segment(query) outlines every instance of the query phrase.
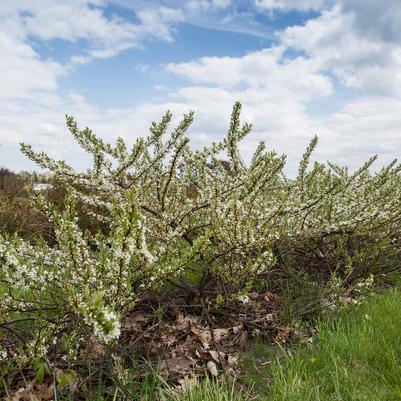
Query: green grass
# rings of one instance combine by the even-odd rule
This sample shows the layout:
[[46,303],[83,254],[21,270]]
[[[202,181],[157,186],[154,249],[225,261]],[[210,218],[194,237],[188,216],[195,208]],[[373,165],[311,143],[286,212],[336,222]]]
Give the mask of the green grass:
[[[125,383],[116,383],[116,386],[107,388],[100,384],[96,390],[86,394],[85,401],[179,401],[254,401],[255,399],[250,392],[238,387],[235,382],[231,383],[221,380],[211,379],[207,377],[203,380],[191,390],[185,392],[176,390],[168,385],[156,372],[152,377],[139,384],[135,379],[125,381]],[[75,394],[63,394],[58,392],[55,401],[72,401],[76,399]]]
[[317,327],[317,333],[314,343],[308,346],[303,345],[274,357],[274,362],[268,363],[274,355],[272,349],[260,343],[256,344],[253,350],[243,361],[247,372],[247,381],[256,384],[259,395],[257,399],[263,401],[390,401],[401,400],[401,292],[394,289],[365,301],[362,306],[352,308],[341,313],[336,317],[322,318]]

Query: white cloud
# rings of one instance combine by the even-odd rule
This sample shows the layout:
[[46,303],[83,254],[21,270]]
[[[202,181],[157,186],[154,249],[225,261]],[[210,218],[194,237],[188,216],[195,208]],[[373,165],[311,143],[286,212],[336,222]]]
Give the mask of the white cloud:
[[268,10],[266,11],[277,10],[285,11],[294,10],[303,11],[316,10],[320,10],[326,5],[327,1],[325,0],[254,0],[255,6],[261,10]]
[[140,30],[142,34],[150,35],[155,38],[160,39],[167,41],[173,41],[172,33],[172,29],[170,25],[171,22],[178,22],[183,21],[184,17],[181,11],[177,9],[168,8],[164,7],[161,7],[157,9],[144,9],[137,12],[138,17],[141,21]]
[[401,100],[384,97],[364,97],[351,102],[325,120],[320,128],[321,136],[320,150],[323,159],[335,160],[338,164],[347,165],[353,168],[360,166],[363,161],[368,159],[371,155],[376,154],[380,155],[377,165],[381,166],[390,162],[395,158],[399,157],[401,150]]
[[[172,41],[172,23],[181,20],[181,12],[164,7],[159,7],[148,10],[144,9],[137,15],[139,22],[133,23],[117,17],[108,18],[104,13],[105,0],[44,0],[38,1],[15,0],[3,3],[0,10],[0,47],[1,51],[0,66],[0,147],[1,164],[17,169],[27,165],[18,150],[18,142],[25,140],[39,147],[48,149],[52,154],[60,156],[61,150],[69,158],[72,143],[64,134],[63,116],[66,111],[85,116],[90,122],[96,119],[89,117],[95,115],[102,121],[102,116],[110,116],[112,124],[117,123],[111,116],[119,114],[109,110],[100,110],[90,106],[79,95],[70,96],[60,92],[58,79],[61,75],[69,73],[71,65],[86,63],[93,57],[110,57],[127,48],[141,46],[144,41],[150,38],[167,41]],[[31,45],[31,38],[40,43],[55,39],[59,39],[71,42],[84,41],[84,46],[80,46],[80,53],[73,56],[69,64],[63,65],[55,61],[43,59]],[[104,127],[112,128],[104,121]]]
[[225,8],[229,7],[232,3],[232,1],[230,0],[212,0],[212,6],[218,8]]
[[367,94],[401,96],[401,44],[386,42],[363,35],[355,28],[355,15],[351,13],[343,13],[339,5],[328,11],[324,11],[320,17],[307,21],[305,25],[289,27],[283,32],[279,33],[283,46],[290,47],[303,51],[316,62],[320,64],[320,68],[336,75],[343,84],[349,87],[359,89]]
[[310,60],[301,57],[290,59],[284,57],[285,47],[273,47],[260,51],[251,53],[241,57],[205,57],[191,62],[178,64],[170,64],[166,67],[168,71],[178,74],[198,83],[214,84],[221,87],[234,88],[244,86],[257,89],[262,94],[272,101],[278,98],[289,97],[306,100],[318,96],[330,94],[332,89],[330,79],[319,72],[319,65]]
[[377,40],[399,43],[401,39],[401,30],[399,29],[401,20],[401,8],[399,0],[342,0],[341,3],[343,12],[353,14],[355,30],[362,36]]
[[64,71],[63,67],[58,63],[50,61],[42,61],[34,50],[27,44],[0,31],[0,47],[1,51],[0,66],[0,98],[28,98],[40,91],[48,92],[53,91],[57,88],[57,79]]
[[185,8],[190,12],[205,12],[214,9],[224,9],[232,5],[232,0],[191,0],[185,2]]
[[292,58],[285,57],[285,47],[277,46],[240,57],[205,57],[185,63],[169,64],[166,68],[171,72],[199,85],[189,85],[178,90],[175,94],[177,101],[190,105],[198,112],[198,120],[194,127],[197,137],[215,139],[222,136],[228,126],[229,112],[235,100],[240,100],[244,106],[243,120],[254,123],[254,134],[241,146],[246,155],[250,156],[258,140],[266,139],[271,147],[288,155],[290,164],[289,171],[293,171],[303,150],[316,131],[320,123],[307,116],[306,103],[310,100],[333,94],[331,80],[319,71],[320,65],[313,60],[302,57]]
[[72,63],[81,64],[87,62],[92,58],[97,57],[101,58],[113,56],[124,50],[142,46],[147,39],[155,39],[167,41],[173,41],[172,24],[181,21],[183,17],[181,10],[165,7],[143,8],[136,12],[139,23],[134,23],[117,16],[107,17],[104,12],[105,0],[60,0],[56,1],[50,0],[33,1],[27,0],[16,0],[1,8],[0,15],[3,21],[0,30],[12,37],[24,41],[30,37],[45,41],[60,39],[70,42],[85,41],[83,54],[77,55],[72,59]]
[[253,3],[253,0],[244,2],[243,5],[241,0],[134,0],[109,0],[111,3],[116,4],[127,10],[131,10],[135,12],[142,9],[157,9],[162,5],[182,12],[183,19],[186,24],[200,27],[216,31],[234,32],[253,36],[264,39],[274,39],[273,30],[261,21],[256,13],[256,8]]
[[[178,74],[186,74],[189,79],[209,86],[185,86],[170,94],[172,101],[163,101],[157,104],[147,103],[132,109],[99,109],[88,104],[82,96],[75,95],[65,98],[49,99],[49,104],[33,105],[24,108],[18,103],[13,110],[8,111],[9,120],[7,124],[0,122],[0,138],[6,138],[10,131],[18,133],[9,146],[23,138],[34,144],[37,149],[45,148],[55,156],[73,160],[82,164],[83,156],[75,151],[70,139],[63,134],[65,130],[61,116],[66,112],[71,113],[77,117],[80,124],[89,126],[109,140],[121,135],[132,141],[131,131],[138,135],[145,135],[151,121],[156,120],[168,109],[172,110],[178,119],[181,114],[191,109],[196,110],[196,118],[190,134],[194,146],[201,146],[222,138],[227,129],[232,106],[235,100],[241,100],[244,105],[243,120],[255,123],[255,133],[241,146],[248,159],[258,140],[267,139],[271,147],[288,154],[293,168],[300,156],[300,149],[304,148],[313,134],[315,123],[306,115],[304,102],[313,98],[330,94],[331,90],[330,80],[319,73],[311,62],[302,58],[287,60],[283,58],[283,48],[274,48],[235,58],[208,58],[181,64],[169,65],[169,70]],[[220,84],[219,66],[222,71],[232,71],[224,84]],[[8,162],[11,167],[17,167],[23,158]],[[294,80],[293,78],[297,73],[301,78]],[[24,120],[19,119],[22,112],[25,116]]]

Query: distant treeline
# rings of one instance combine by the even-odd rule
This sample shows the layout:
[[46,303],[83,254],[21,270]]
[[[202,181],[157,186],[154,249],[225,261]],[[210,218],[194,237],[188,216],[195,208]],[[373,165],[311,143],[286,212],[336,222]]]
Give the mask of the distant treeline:
[[16,173],[6,168],[0,168],[0,192],[4,194],[19,195],[23,195],[26,187],[33,187],[38,184],[51,184],[53,180],[52,176],[50,174],[34,172],[28,172],[24,171]]

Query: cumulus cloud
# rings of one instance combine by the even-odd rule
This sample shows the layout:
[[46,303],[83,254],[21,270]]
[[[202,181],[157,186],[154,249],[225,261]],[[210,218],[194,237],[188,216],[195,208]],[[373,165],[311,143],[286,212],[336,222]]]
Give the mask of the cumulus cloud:
[[343,12],[352,14],[354,21],[354,26],[356,30],[361,36],[370,38],[376,40],[380,40],[388,42],[394,42],[399,44],[401,39],[400,23],[401,19],[401,8],[399,0],[366,0],[362,1],[358,0],[342,0],[341,4]]
[[[235,100],[241,100],[244,105],[243,119],[255,124],[255,133],[241,145],[246,158],[250,157],[259,139],[267,139],[271,147],[289,155],[291,168],[295,167],[300,155],[300,149],[304,148],[315,131],[315,122],[306,115],[305,102],[332,93],[332,86],[329,78],[320,73],[312,62],[304,58],[288,59],[284,56],[284,48],[277,47],[253,53],[240,57],[204,58],[187,63],[171,64],[166,67],[170,72],[187,78],[190,82],[169,95],[171,99],[157,103],[146,103],[132,109],[99,109],[87,103],[83,97],[75,94],[66,98],[54,100],[43,108],[31,105],[23,111],[21,106],[9,113],[10,122],[6,125],[0,123],[0,139],[10,127],[20,133],[21,138],[27,138],[30,134],[30,140],[38,149],[44,146],[50,148],[55,156],[83,160],[74,150],[72,142],[64,135],[65,131],[61,117],[65,111],[76,116],[83,125],[88,125],[100,134],[106,135],[109,140],[121,135],[133,142],[136,135],[145,135],[151,121],[156,120],[168,109],[172,110],[177,119],[185,112],[193,108],[196,112],[196,118],[190,134],[193,145],[199,147],[222,138],[227,129],[232,106]],[[220,71],[231,71],[222,82]],[[25,121],[18,121],[18,113],[24,113]],[[46,139],[49,135],[53,138],[50,142]],[[64,155],[59,154],[61,148]],[[59,146],[65,140],[65,145]],[[36,114],[38,108],[41,112]]]
[[282,98],[292,96],[298,99],[301,98],[305,100],[312,98],[316,95],[327,95],[331,93],[331,83],[329,78],[319,73],[319,65],[303,57],[289,59],[284,56],[285,48],[281,47],[274,47],[251,53],[241,57],[204,57],[198,60],[185,63],[167,65],[166,70],[185,77],[195,82],[204,83],[209,83],[224,87],[234,88],[244,85],[250,88],[254,88],[272,101],[278,97]]
[[319,71],[320,65],[313,60],[302,57],[290,58],[285,55],[285,47],[277,46],[248,54],[241,57],[205,57],[185,63],[166,65],[167,70],[197,85],[184,86],[175,93],[177,100],[194,107],[199,113],[201,118],[194,127],[199,134],[213,139],[220,137],[228,125],[229,111],[235,99],[241,100],[244,106],[243,120],[254,123],[254,133],[241,145],[245,155],[249,158],[259,140],[267,140],[270,146],[280,152],[285,152],[289,158],[289,171],[294,171],[300,155],[300,150],[305,148],[310,139],[316,131],[319,123],[307,115],[306,104],[310,100],[333,94],[332,79]]
[[305,51],[307,55],[320,64],[320,68],[336,75],[342,84],[362,91],[367,94],[374,95],[401,96],[401,48],[400,43],[387,42],[361,34],[355,27],[355,14],[350,12],[344,13],[341,7],[337,5],[330,10],[322,12],[320,17],[307,21],[305,25],[290,27],[279,33],[283,46]]
[[11,37],[24,41],[31,37],[44,41],[59,39],[70,42],[85,41],[83,54],[75,56],[72,61],[78,63],[88,62],[92,57],[111,57],[122,51],[130,48],[141,47],[146,39],[153,38],[166,41],[172,41],[173,24],[182,20],[183,16],[181,10],[167,7],[142,8],[137,11],[136,16],[139,22],[135,23],[117,16],[106,17],[104,10],[107,0],[60,0],[56,2],[51,0],[32,1],[26,0],[16,0],[8,3],[0,9],[0,16],[4,22],[0,30]]
[[0,98],[15,98],[26,99],[38,92],[46,92],[53,91],[58,87],[57,78],[64,73],[64,68],[58,63],[51,61],[45,61],[41,60],[38,54],[27,44],[17,38],[15,38],[0,31],[0,47],[1,51],[0,66]]
[[[17,169],[27,165],[18,154],[18,142],[26,140],[35,145],[45,145],[55,156],[61,148],[68,155],[71,143],[64,135],[63,116],[65,112],[90,116],[116,115],[115,112],[100,110],[90,106],[77,94],[62,94],[59,87],[59,78],[70,72],[71,66],[89,62],[94,57],[111,57],[128,48],[141,46],[149,38],[167,41],[172,41],[173,23],[181,20],[181,11],[165,7],[158,7],[148,10],[144,6],[137,15],[138,22],[131,22],[118,17],[106,17],[104,10],[107,2],[103,0],[60,0],[56,2],[51,0],[32,1],[26,0],[17,0],[3,3],[0,9],[0,47],[1,51],[0,66],[0,145],[0,163]],[[52,60],[42,58],[32,45],[32,39],[38,43],[45,43],[53,39],[74,42],[83,41],[79,54],[75,54],[67,65]],[[117,122],[110,118],[113,123]]]
[[320,154],[323,159],[334,160],[341,165],[346,165],[352,168],[356,168],[373,154],[378,154],[380,159],[376,163],[377,167],[383,166],[399,156],[401,151],[401,100],[387,97],[369,96],[360,98],[352,101],[323,121],[320,128]]
[[[182,88],[178,93],[186,103],[197,105],[205,113],[213,114],[217,120],[223,106],[227,111],[230,99],[237,98],[245,103],[245,116],[255,123],[256,138],[266,138],[276,148],[289,154],[290,163],[292,172],[299,152],[313,133],[317,133],[321,138],[316,158],[323,160],[334,160],[355,169],[373,153],[381,155],[379,165],[389,161],[401,152],[401,122],[400,118],[401,82],[401,43],[394,35],[390,35],[378,24],[376,33],[364,34],[363,22],[375,14],[379,21],[390,21],[383,24],[389,28],[394,18],[401,24],[401,18],[396,12],[390,17],[385,5],[370,7],[369,0],[364,11],[360,2],[344,1],[325,8],[318,17],[308,20],[305,24],[289,27],[277,33],[280,42],[277,46],[240,57],[205,57],[185,63],[168,64],[168,70],[198,85]],[[308,112],[308,102],[323,96],[338,97],[336,109],[332,114],[312,118]],[[295,5],[288,1],[268,1],[259,1],[260,7],[303,10],[323,7],[323,2],[299,2]],[[353,100],[343,100],[335,91],[339,85],[355,91]],[[288,49],[296,49],[300,55],[289,56]],[[254,144],[251,140],[245,150],[249,153]],[[213,107],[203,99],[212,99]],[[388,3],[389,9],[397,2]]]

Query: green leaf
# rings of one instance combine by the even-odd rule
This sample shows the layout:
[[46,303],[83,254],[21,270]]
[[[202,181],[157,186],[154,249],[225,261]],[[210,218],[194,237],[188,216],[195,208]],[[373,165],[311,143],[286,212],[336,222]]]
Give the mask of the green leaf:
[[44,380],[46,369],[45,370],[46,365],[42,363],[41,363],[37,365],[36,372],[35,376],[37,381],[40,383],[42,383]]
[[77,375],[77,372],[73,370],[68,370],[64,372],[63,373],[58,380],[58,387],[61,388],[71,384],[74,379]]

